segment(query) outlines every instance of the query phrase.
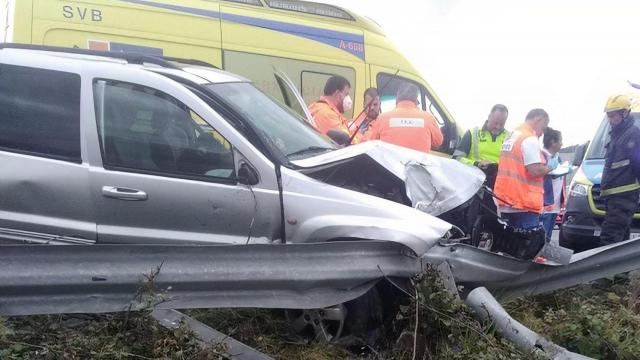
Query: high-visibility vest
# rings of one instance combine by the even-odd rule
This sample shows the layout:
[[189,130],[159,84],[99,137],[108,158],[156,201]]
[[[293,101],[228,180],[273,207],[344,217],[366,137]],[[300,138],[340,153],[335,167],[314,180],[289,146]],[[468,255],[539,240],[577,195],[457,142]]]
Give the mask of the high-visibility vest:
[[[519,127],[507,138],[503,144],[498,167],[498,172],[494,191],[496,195],[499,206],[508,207],[519,210],[537,213],[542,213],[543,209],[544,196],[543,181],[544,177],[535,178],[529,175],[524,164],[522,146],[523,141],[528,138],[536,135],[535,131],[526,123]],[[540,153],[541,163],[545,163]]]
[[468,165],[474,165],[476,161],[484,161],[482,160],[490,161],[497,164],[501,153],[502,144],[508,135],[508,131],[502,131],[496,138],[494,142],[493,140],[491,132],[479,127],[475,127],[469,131],[471,136],[471,144],[469,153],[459,158],[459,161]]

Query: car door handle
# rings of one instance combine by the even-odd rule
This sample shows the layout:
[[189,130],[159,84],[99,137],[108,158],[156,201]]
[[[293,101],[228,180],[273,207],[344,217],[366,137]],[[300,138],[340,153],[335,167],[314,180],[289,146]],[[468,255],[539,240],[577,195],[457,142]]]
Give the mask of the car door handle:
[[102,186],[102,192],[103,196],[116,199],[135,201],[147,200],[148,196],[144,191],[123,187],[115,186]]

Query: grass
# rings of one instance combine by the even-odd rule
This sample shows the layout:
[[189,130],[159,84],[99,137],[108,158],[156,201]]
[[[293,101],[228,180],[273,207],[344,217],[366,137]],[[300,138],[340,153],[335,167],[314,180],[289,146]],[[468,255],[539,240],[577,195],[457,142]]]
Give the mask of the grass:
[[224,348],[218,344],[202,348],[195,339],[190,330],[182,326],[174,330],[168,330],[162,327],[146,312],[133,312],[101,315],[79,315],[35,316],[11,318],[0,327],[0,359],[7,359],[121,359],[142,359],[209,360],[226,359],[223,355]]
[[[390,359],[413,359],[415,342],[416,359],[437,359],[534,360],[537,356],[523,353],[501,337],[490,324],[477,321],[466,305],[447,292],[432,271],[416,281],[417,294],[402,304],[385,337],[375,348],[347,349],[341,346],[304,342],[291,336],[283,311],[250,309],[246,310],[189,310],[189,315],[277,359],[298,360],[352,359],[367,360]],[[0,319],[0,359],[176,359],[215,360],[224,359],[225,347],[219,344],[210,344],[204,347],[196,341],[193,333],[183,326],[171,331],[162,327],[145,311],[97,315],[68,315],[20,317]],[[630,279],[597,283],[599,286],[582,286],[528,299],[520,299],[504,304],[506,309],[521,322],[560,345],[584,355],[602,359],[637,359],[640,352],[640,318],[637,314],[640,290],[640,280]]]
[[637,309],[639,283],[624,278],[613,281],[602,281],[592,286],[585,285],[527,299],[521,299],[508,303],[505,307],[514,317],[528,326],[533,330],[545,335],[551,340],[573,352],[600,359],[638,359],[640,355],[640,316],[636,313]]
[[295,338],[290,334],[288,324],[283,311],[258,309],[237,310],[219,309],[214,310],[207,309],[203,310],[190,310],[185,312],[190,316],[252,347],[277,359],[303,360],[324,360],[358,358],[358,356],[339,346],[304,342]]

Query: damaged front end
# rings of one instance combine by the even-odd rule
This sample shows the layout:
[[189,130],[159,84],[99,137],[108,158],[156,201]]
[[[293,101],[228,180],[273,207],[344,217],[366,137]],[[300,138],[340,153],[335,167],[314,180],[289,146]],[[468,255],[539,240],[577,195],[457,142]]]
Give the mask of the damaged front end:
[[[433,246],[433,241],[444,238],[450,242],[463,243],[501,254],[525,260],[548,261],[542,254],[565,253],[542,248],[555,246],[546,243],[542,230],[522,231],[510,227],[494,213],[483,211],[482,197],[493,195],[483,185],[485,178],[484,172],[454,160],[424,153],[378,141],[374,141],[345,148],[294,162],[299,172],[321,183],[308,183],[288,194],[304,191],[314,193],[314,189],[320,189],[313,205],[323,208],[328,203],[335,202],[329,209],[335,213],[341,213],[346,204],[366,202],[368,197],[344,193],[343,189],[380,198],[404,205],[404,211],[386,202],[373,204],[364,209],[359,209],[345,215],[360,214],[356,223],[366,223],[356,227],[360,230],[345,232],[342,236],[334,232],[333,237],[402,241],[403,237],[384,231],[389,238],[381,238],[377,226],[385,221],[379,218],[394,219],[402,211],[404,222],[419,222],[422,227],[430,226],[434,230],[424,239]],[[441,222],[434,221],[433,216],[446,221],[448,228],[444,230]],[[398,226],[398,232],[406,231],[408,225]],[[289,186],[296,181],[285,182],[285,195]],[[343,225],[354,230],[353,223]],[[333,224],[334,229],[338,230],[339,224]],[[410,212],[405,211],[407,206],[412,208]],[[376,219],[367,219],[370,215]]]
[[451,159],[435,156],[379,141],[373,141],[333,151],[305,159],[293,161],[294,169],[283,169],[282,176],[287,241],[294,242],[328,241],[337,238],[380,240],[400,242],[408,246],[420,255],[443,239],[469,242],[474,214],[472,209],[476,196],[481,190],[485,177],[477,168],[467,166]]

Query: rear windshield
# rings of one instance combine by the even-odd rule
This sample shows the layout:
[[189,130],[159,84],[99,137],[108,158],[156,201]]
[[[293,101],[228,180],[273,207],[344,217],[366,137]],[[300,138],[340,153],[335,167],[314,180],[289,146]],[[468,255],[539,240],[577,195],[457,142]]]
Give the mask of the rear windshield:
[[[609,140],[609,136],[610,126],[606,116],[605,116],[600,125],[589,147],[586,155],[586,159],[604,159],[606,154],[605,146]],[[640,113],[632,113],[632,117],[634,118],[636,127],[640,127]]]

